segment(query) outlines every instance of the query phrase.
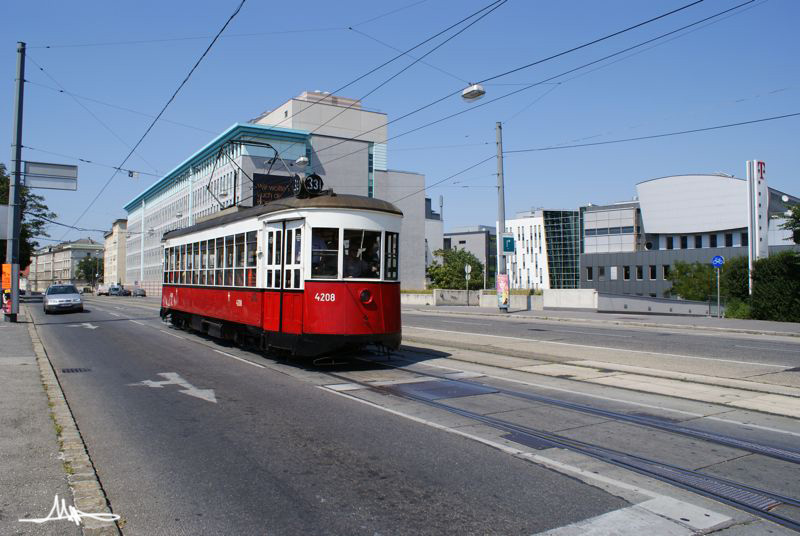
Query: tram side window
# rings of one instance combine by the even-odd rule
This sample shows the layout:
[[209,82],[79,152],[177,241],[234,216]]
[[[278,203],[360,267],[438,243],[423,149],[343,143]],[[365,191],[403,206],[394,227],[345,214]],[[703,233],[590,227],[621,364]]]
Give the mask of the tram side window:
[[215,266],[215,241],[216,240],[212,239],[207,242],[208,259],[207,266],[207,285],[215,285],[215,274],[214,270]]
[[311,278],[338,278],[339,231],[339,228],[312,228],[312,255]]
[[381,233],[379,231],[351,230],[344,229],[344,278],[379,278],[381,257],[380,252]]
[[385,280],[398,280],[398,254],[399,246],[398,242],[399,238],[398,233],[386,232],[385,235],[386,240],[385,253]]
[[225,236],[225,259],[224,282],[224,286],[233,286],[233,272],[234,250],[234,235]]
[[200,244],[200,260],[199,285],[205,285],[206,283],[207,253],[207,242],[203,240]]
[[235,249],[234,264],[235,268],[234,275],[234,286],[244,286],[244,269],[243,271],[245,260],[245,236],[244,232],[239,234],[235,235]]
[[199,280],[198,271],[199,273],[199,264],[200,264],[199,260],[200,252],[199,243],[193,243],[193,254],[194,262],[193,260],[192,284],[198,284]]
[[180,259],[180,275],[179,282],[184,285],[186,281],[186,245],[182,244],[179,251]]
[[256,287],[257,245],[257,232],[251,231],[246,234],[246,260],[246,286],[251,287]]
[[215,285],[219,286],[223,286],[223,276],[224,254],[224,238],[221,237],[216,239],[216,270]]
[[169,248],[164,248],[164,256],[162,272],[163,273],[162,278],[162,283],[168,283],[169,269]]

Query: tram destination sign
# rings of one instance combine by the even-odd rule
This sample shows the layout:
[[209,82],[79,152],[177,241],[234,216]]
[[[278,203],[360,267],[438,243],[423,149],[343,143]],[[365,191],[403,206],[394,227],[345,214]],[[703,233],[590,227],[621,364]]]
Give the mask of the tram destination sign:
[[254,205],[262,205],[277,200],[293,196],[292,183],[293,177],[284,175],[253,173],[253,197]]

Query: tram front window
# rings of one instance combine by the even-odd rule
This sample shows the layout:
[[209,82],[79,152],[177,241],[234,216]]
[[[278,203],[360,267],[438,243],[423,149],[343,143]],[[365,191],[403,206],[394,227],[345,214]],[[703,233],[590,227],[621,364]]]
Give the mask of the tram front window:
[[311,278],[338,278],[338,273],[339,230],[335,228],[313,228],[312,233]]
[[344,278],[380,278],[381,246],[381,233],[377,231],[355,230],[344,230],[344,247],[345,251],[344,264]]

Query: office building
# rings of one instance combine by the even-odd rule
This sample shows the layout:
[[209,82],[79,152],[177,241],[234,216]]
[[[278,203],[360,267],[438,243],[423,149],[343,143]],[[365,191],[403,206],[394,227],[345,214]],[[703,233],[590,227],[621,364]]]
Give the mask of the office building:
[[112,227],[110,231],[104,234],[104,260],[103,264],[104,270],[103,282],[107,285],[114,284],[126,284],[125,276],[126,256],[127,220],[123,219],[117,219],[112,223]]
[[30,290],[36,292],[44,292],[49,285],[58,283],[73,284],[80,288],[92,284],[91,279],[77,277],[77,270],[79,262],[85,258],[103,258],[104,246],[90,239],[81,239],[45,247],[38,250],[32,255],[28,282]]

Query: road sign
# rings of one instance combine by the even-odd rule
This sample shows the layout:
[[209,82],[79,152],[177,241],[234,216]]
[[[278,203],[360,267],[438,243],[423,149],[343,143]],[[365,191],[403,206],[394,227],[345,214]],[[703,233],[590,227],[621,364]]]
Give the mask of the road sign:
[[506,255],[514,254],[515,248],[515,242],[513,236],[509,234],[503,234],[502,237],[502,253]]
[[711,263],[713,267],[719,268],[723,266],[725,261],[723,256],[713,256]]
[[36,162],[26,162],[24,164],[24,185],[28,188],[54,189],[67,190],[77,190],[78,166]]
[[468,272],[465,276],[466,280],[472,279],[471,278],[471,276]]
[[468,264],[465,264],[464,270],[465,274],[470,274],[472,270],[472,266]]

